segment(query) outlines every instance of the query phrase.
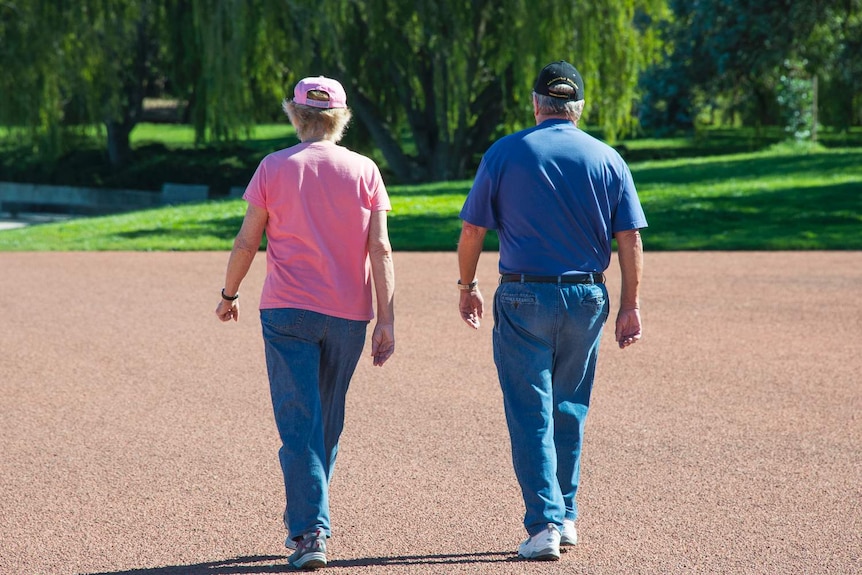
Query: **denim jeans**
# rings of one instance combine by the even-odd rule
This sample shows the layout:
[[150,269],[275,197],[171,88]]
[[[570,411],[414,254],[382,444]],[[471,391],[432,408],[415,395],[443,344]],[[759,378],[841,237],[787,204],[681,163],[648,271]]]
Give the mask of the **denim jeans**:
[[531,537],[550,524],[561,526],[564,519],[577,519],[576,495],[579,482],[582,440],[594,377],[601,334],[610,309],[605,284],[502,283],[495,293],[493,342],[494,358],[502,391],[506,419],[510,436],[514,470],[525,502],[524,526]]
[[330,536],[329,488],[344,422],[345,400],[349,384],[363,349],[368,322],[342,319],[302,309],[263,309],[260,313],[274,416],[282,444],[279,455],[284,480],[286,500],[284,523],[292,539],[319,528]]

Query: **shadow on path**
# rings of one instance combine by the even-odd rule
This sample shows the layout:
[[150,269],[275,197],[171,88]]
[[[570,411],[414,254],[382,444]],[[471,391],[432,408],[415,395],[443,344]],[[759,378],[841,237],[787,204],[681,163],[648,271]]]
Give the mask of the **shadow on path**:
[[[300,571],[287,564],[287,557],[278,555],[259,555],[238,557],[224,560],[194,564],[134,569],[118,571],[89,573],[88,575],[249,575],[271,573],[286,573]],[[518,560],[515,553],[493,552],[481,553],[443,554],[360,558],[328,561],[326,569],[341,568],[381,566],[439,565],[450,565],[496,563],[514,561]]]

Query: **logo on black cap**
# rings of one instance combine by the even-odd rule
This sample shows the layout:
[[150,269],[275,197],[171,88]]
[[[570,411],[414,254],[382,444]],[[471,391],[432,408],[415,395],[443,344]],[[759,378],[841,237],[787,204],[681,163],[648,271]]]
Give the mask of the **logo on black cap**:
[[[539,74],[535,84],[534,91],[538,94],[571,101],[584,100],[583,80],[577,70],[569,63],[561,60],[547,65]],[[564,86],[571,89],[559,89]]]

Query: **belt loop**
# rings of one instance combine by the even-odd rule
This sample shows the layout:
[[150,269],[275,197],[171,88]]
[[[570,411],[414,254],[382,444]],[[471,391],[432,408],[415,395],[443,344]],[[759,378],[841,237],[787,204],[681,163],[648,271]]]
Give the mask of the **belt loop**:
[[520,274],[520,282],[522,285],[525,281],[525,274],[521,273],[523,274]]
[[561,287],[562,281],[562,276],[560,275],[558,275],[556,279],[557,279],[557,286],[560,287]]

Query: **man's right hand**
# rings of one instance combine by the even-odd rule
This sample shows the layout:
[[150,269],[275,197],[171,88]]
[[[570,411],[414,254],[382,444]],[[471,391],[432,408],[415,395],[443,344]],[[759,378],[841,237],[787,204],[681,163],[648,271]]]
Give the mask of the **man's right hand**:
[[620,348],[623,349],[637,342],[641,337],[641,333],[642,327],[639,309],[636,308],[627,310],[620,310],[617,317],[615,329],[615,338]]
[[471,291],[461,290],[460,295],[459,308],[462,320],[469,326],[475,329],[480,328],[480,321],[483,316],[484,301],[478,287]]

